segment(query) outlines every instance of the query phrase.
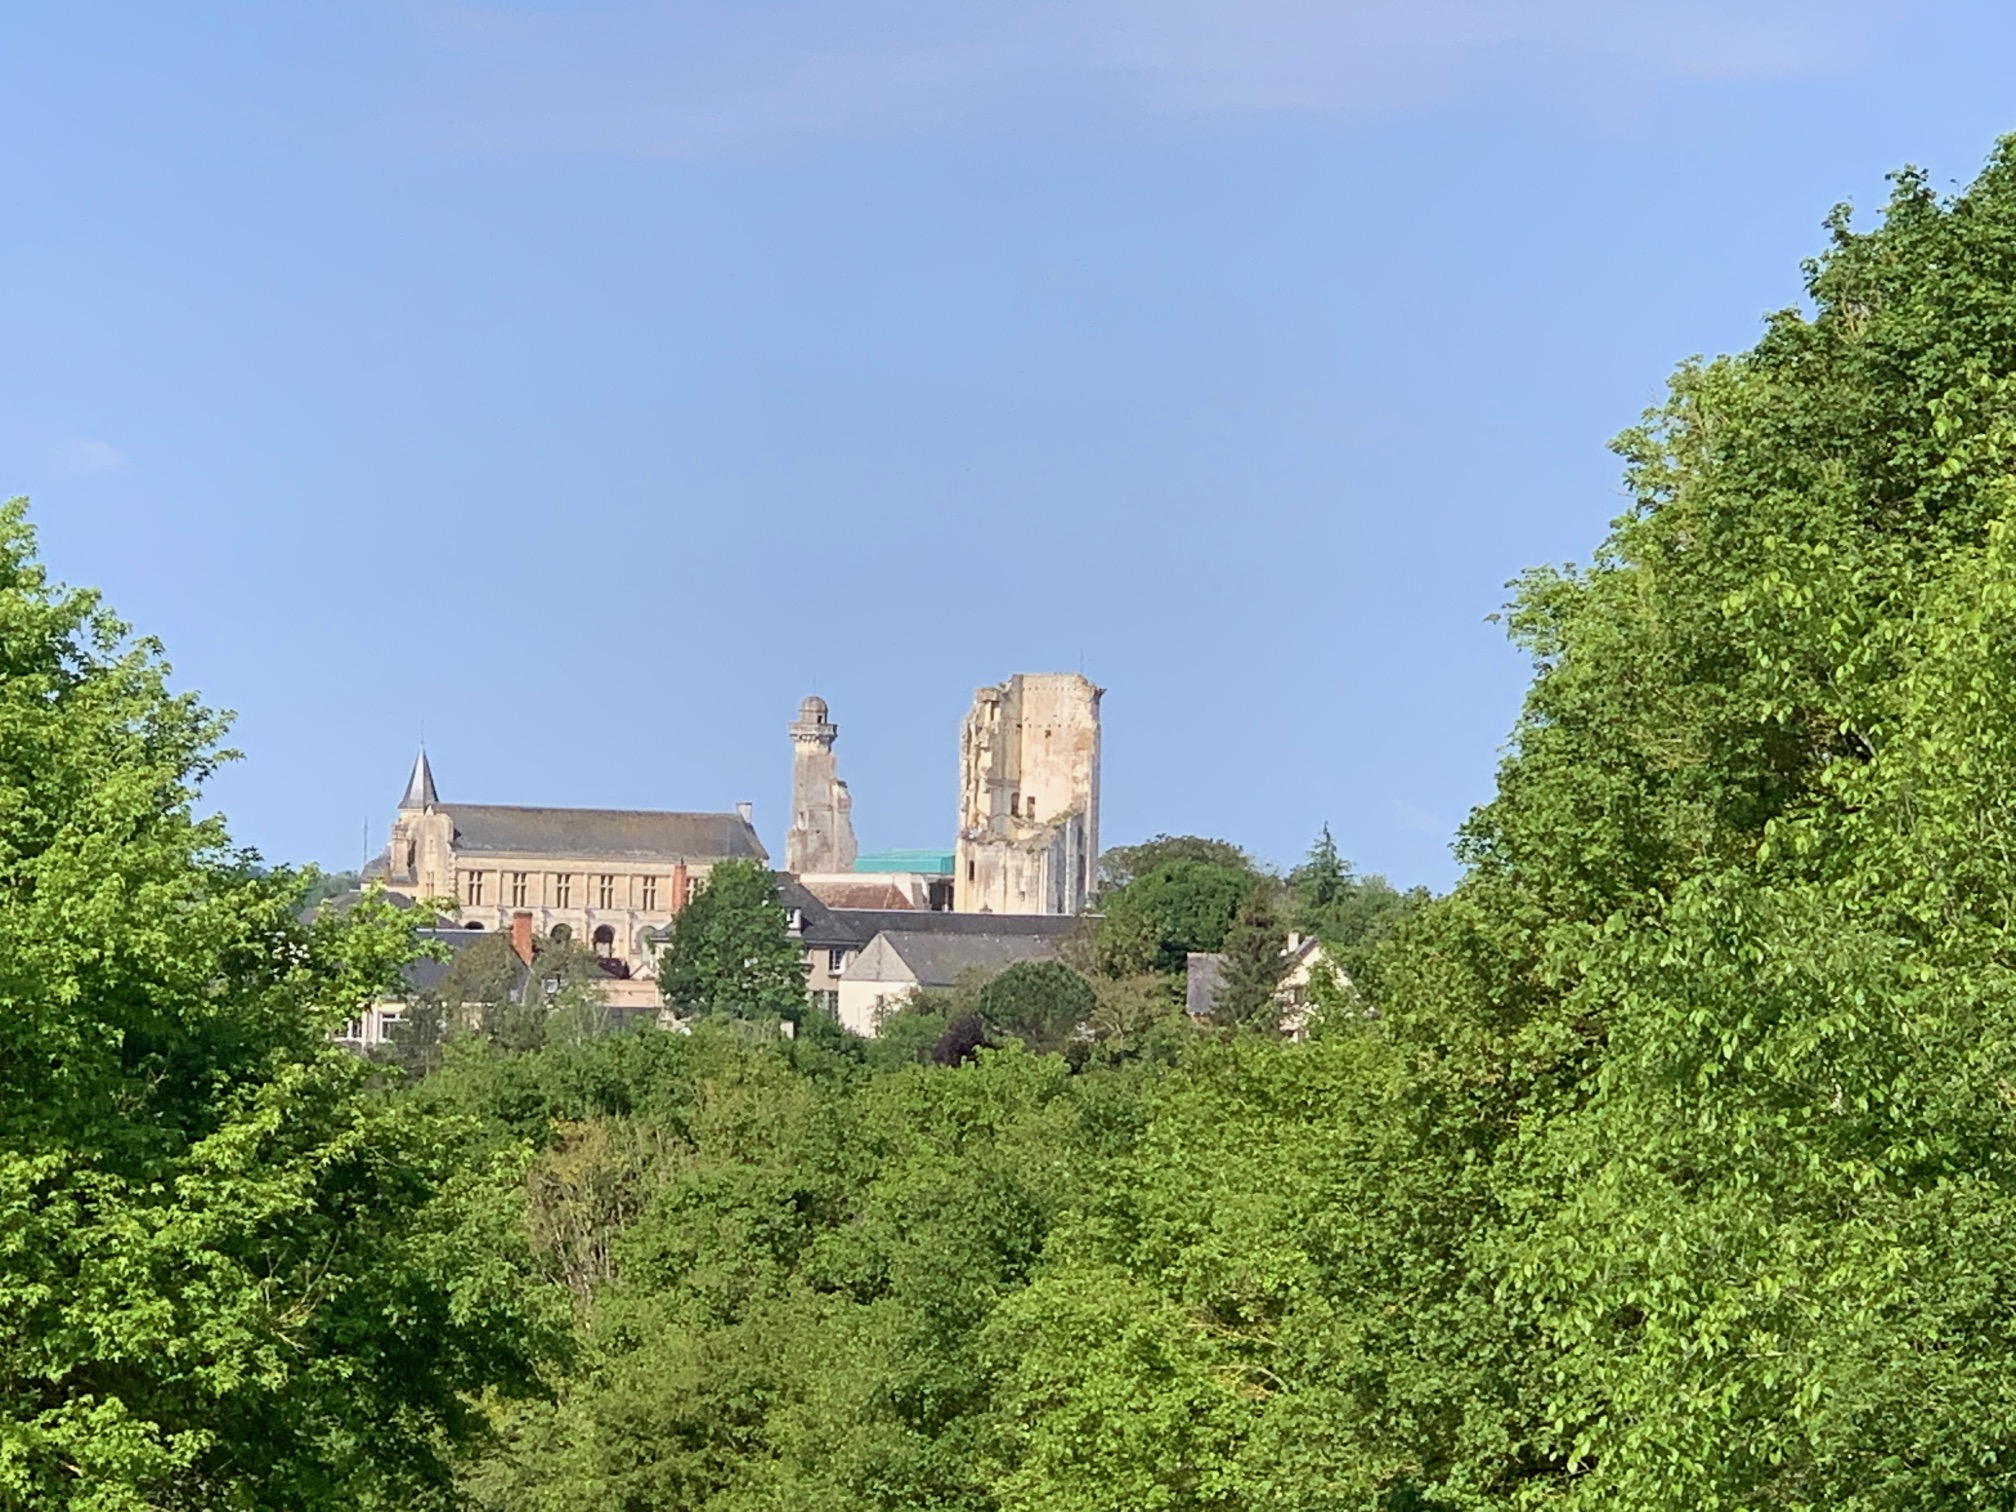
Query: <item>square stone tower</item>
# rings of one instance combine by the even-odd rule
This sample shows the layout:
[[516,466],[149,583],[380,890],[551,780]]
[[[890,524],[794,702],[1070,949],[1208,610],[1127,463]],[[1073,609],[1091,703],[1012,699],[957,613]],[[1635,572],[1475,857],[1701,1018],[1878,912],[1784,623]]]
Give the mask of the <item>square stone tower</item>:
[[1097,877],[1100,764],[1100,701],[1104,692],[1079,674],[1016,674],[1000,685],[979,689],[961,730],[961,797],[955,856],[954,906],[957,911],[1011,914],[1077,914],[1090,903]]

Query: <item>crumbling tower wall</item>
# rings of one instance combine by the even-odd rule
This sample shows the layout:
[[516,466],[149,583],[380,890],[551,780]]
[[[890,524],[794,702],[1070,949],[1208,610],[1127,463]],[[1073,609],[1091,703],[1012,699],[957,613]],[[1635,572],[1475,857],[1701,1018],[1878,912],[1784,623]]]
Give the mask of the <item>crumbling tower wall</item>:
[[797,719],[788,726],[794,750],[792,820],[786,835],[785,870],[795,874],[851,871],[858,853],[851,821],[851,796],[845,783],[838,778],[833,747],[838,733],[823,699],[810,695],[802,701]]
[[1000,685],[979,689],[961,730],[961,798],[955,857],[954,908],[963,912],[1076,914],[1090,902],[1097,875],[1100,760],[1100,700],[1104,692],[1079,674],[1016,674]]

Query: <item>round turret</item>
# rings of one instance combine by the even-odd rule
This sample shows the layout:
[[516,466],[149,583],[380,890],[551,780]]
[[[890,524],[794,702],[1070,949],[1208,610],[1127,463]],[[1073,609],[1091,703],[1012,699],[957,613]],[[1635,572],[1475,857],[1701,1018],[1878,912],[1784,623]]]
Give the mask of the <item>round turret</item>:
[[827,722],[829,711],[827,703],[817,695],[806,696],[801,703],[798,717],[799,723],[812,724],[823,724]]

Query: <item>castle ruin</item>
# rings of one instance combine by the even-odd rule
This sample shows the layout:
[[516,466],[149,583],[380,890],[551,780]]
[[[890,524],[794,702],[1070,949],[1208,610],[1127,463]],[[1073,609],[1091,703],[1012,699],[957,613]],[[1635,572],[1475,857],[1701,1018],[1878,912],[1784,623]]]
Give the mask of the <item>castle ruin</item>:
[[1079,674],[1016,674],[1000,685],[978,689],[961,731],[961,797],[955,856],[954,906],[957,911],[1008,914],[1077,914],[1089,904],[1096,881],[1100,766],[1100,701],[1104,691]]
[[858,854],[851,819],[851,798],[847,786],[838,777],[833,747],[838,733],[824,700],[814,695],[802,700],[797,719],[788,726],[794,750],[792,816],[785,843],[785,870],[792,873],[843,873],[852,870]]

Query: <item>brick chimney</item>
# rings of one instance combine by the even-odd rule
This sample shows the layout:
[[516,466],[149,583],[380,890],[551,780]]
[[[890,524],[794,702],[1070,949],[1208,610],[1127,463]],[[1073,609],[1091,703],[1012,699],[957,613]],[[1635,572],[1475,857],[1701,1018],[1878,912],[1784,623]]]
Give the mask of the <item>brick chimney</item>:
[[527,910],[512,913],[510,938],[513,950],[528,967],[533,962],[533,915]]
[[683,910],[686,902],[689,883],[689,875],[687,866],[683,861],[674,865],[671,881],[670,912],[676,916]]

